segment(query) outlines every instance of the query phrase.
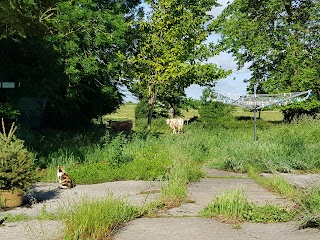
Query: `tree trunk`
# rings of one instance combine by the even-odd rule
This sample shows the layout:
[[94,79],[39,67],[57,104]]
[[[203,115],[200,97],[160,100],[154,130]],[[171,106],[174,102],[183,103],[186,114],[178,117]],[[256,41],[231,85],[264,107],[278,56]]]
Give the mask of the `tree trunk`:
[[170,105],[170,107],[168,112],[169,118],[172,118],[170,119],[174,118],[174,112],[175,114],[174,107]]
[[152,118],[154,106],[156,98],[156,89],[155,85],[151,85],[149,86],[148,107],[148,122],[147,129],[149,133],[151,130]]

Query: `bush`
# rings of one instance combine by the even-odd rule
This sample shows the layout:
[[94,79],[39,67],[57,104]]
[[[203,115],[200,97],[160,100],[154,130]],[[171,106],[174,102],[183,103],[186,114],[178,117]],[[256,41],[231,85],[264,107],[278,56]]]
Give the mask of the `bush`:
[[210,127],[215,126],[227,126],[224,124],[232,119],[233,119],[231,113],[234,108],[233,106],[224,104],[223,103],[210,101],[211,102],[206,102],[200,107],[199,112],[201,120],[205,125]]
[[17,117],[21,114],[20,113],[19,111],[14,109],[10,104],[6,103],[1,103],[0,101],[0,118],[5,120],[7,126],[10,126],[12,122],[16,121]]
[[36,182],[36,176],[34,168],[34,158],[33,154],[27,151],[22,140],[16,138],[14,134],[16,129],[13,123],[8,134],[6,134],[5,129],[4,122],[2,119],[2,128],[3,132],[0,135],[0,189],[5,190],[20,191],[27,191],[32,183]]

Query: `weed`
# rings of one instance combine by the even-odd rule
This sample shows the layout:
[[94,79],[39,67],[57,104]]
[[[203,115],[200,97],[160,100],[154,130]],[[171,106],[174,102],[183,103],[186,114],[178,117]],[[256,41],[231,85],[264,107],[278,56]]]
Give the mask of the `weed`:
[[62,213],[62,217],[65,221],[66,225],[65,235],[65,239],[100,239],[110,237],[114,231],[124,223],[133,219],[139,216],[139,212],[137,208],[130,206],[124,202],[111,196],[105,199],[99,200],[91,200],[85,199],[81,202],[76,205],[71,209]]
[[206,208],[200,212],[200,216],[209,217],[216,217],[224,222],[230,223],[234,223],[243,221],[258,222],[278,222],[289,221],[293,219],[296,213],[292,211],[281,208],[277,206],[268,205],[260,206],[248,202],[244,195],[243,191],[239,190],[233,191],[227,191],[223,193],[220,197],[216,197],[210,205]]
[[5,213],[4,218],[6,222],[11,222],[24,221],[32,219],[27,215],[22,213],[20,214],[6,214]]
[[40,210],[41,211],[37,214],[36,219],[41,220],[54,220],[58,219],[58,215],[50,212],[47,210],[47,206],[44,204]]
[[187,186],[191,179],[196,179],[194,176],[201,174],[200,167],[193,163],[189,158],[181,156],[176,156],[173,162],[173,166],[169,170],[168,179],[167,184],[162,187],[161,192],[161,196],[162,200],[169,208],[179,206],[183,202],[187,201]]
[[301,228],[311,227],[315,227],[319,228],[320,226],[320,187],[316,187],[306,192],[304,196],[301,200],[302,204],[302,210],[300,214]]
[[257,183],[266,188],[274,192],[276,192],[287,198],[295,200],[297,200],[297,197],[302,195],[302,192],[298,189],[286,181],[283,176],[279,175],[277,175],[269,177],[262,177],[258,175],[252,167],[248,167],[248,173],[249,177],[256,181]]

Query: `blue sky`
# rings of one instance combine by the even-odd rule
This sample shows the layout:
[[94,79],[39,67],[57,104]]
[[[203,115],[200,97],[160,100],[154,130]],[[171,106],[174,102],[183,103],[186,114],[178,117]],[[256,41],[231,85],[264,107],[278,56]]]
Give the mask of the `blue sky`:
[[[233,57],[229,54],[224,52],[214,57],[209,59],[208,62],[214,63],[226,70],[232,70],[232,74],[226,78],[218,81],[215,88],[217,92],[226,94],[230,93],[231,94],[237,94],[243,95],[246,91],[247,84],[242,81],[251,77],[251,73],[248,69],[248,65],[245,65],[241,70],[237,70],[237,66],[233,59]],[[200,99],[204,87],[200,87],[199,85],[192,85],[185,90],[186,96],[195,99]],[[229,0],[217,0],[222,6],[218,7],[214,7],[211,12],[212,15],[218,16],[222,11],[227,4],[227,2],[232,2]],[[124,101],[131,101],[135,102],[137,101],[129,92],[125,91],[124,93],[126,96]],[[219,36],[215,34],[211,34],[208,38],[207,42],[216,42]]]

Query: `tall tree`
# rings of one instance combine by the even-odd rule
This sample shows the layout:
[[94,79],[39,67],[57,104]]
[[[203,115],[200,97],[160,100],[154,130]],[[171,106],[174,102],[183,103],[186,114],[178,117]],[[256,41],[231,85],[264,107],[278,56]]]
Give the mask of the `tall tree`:
[[207,27],[208,22],[214,18],[208,13],[213,7],[218,5],[216,0],[152,0],[147,1],[150,5],[152,12],[151,16],[147,19],[140,22],[139,27],[142,33],[142,37],[137,44],[137,54],[128,60],[133,67],[131,73],[135,80],[135,83],[144,89],[144,94],[148,99],[149,104],[148,123],[148,130],[151,130],[152,111],[157,97],[160,93],[158,89],[160,85],[162,89],[168,89],[175,87],[184,89],[194,83],[202,85],[208,84],[220,78],[224,77],[229,73],[218,68],[215,64],[205,63],[206,60],[214,55],[214,49],[212,45],[206,45],[204,42],[210,34],[210,30]]
[[134,31],[130,25],[135,13],[134,9],[139,4],[140,0],[107,1],[103,0],[5,0],[6,4],[0,5],[0,9],[6,14],[7,18],[0,18],[0,28],[8,31],[1,32],[0,43],[0,52],[3,56],[0,68],[0,78],[10,79],[21,83],[21,87],[13,91],[16,99],[22,96],[47,98],[47,119],[50,126],[61,127],[76,126],[77,123],[88,123],[91,119],[116,110],[122,102],[122,96],[118,89],[118,85],[122,84],[120,79],[121,61],[118,56],[118,52],[130,53],[133,43],[130,37]]
[[298,115],[306,113],[313,114],[319,111],[320,101],[320,43],[319,39],[320,29],[320,1],[316,0],[268,0],[264,1],[248,0],[234,0],[212,24],[212,29],[221,34],[221,49],[229,51],[236,59],[240,68],[246,63],[251,63],[250,69],[252,73],[250,80],[250,89],[253,90],[253,85],[258,84],[258,90],[261,93],[274,93],[303,91],[312,89],[314,97],[308,102],[294,104],[289,106],[284,109],[284,113],[289,113]]
[[0,39],[5,38],[13,38],[17,40],[21,37],[26,37],[32,35],[43,36],[43,34],[49,30],[44,22],[55,13],[54,5],[63,0],[2,0],[0,3]]

